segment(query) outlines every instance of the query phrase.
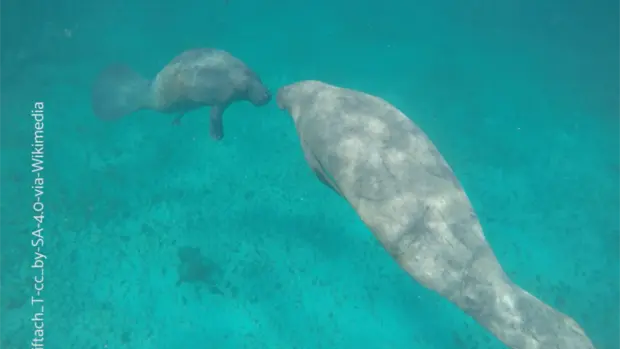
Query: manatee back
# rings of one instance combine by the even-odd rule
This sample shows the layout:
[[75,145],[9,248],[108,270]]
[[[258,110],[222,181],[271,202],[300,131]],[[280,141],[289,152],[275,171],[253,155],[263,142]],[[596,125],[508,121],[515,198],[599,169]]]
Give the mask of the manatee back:
[[163,111],[171,111],[182,105],[216,105],[230,102],[242,97],[247,88],[248,82],[253,76],[253,72],[241,61],[225,51],[215,49],[204,48],[185,51],[176,57],[159,72],[153,82],[153,88],[158,107],[157,109]]
[[[305,147],[309,149],[321,167],[336,184],[343,195],[382,244],[403,267],[423,285],[441,292],[458,280],[456,275],[450,280],[439,277],[429,277],[445,270],[465,270],[473,251],[491,251],[484,238],[479,222],[467,197],[450,167],[424,132],[400,111],[382,99],[360,92],[322,84],[311,93],[308,87],[299,99],[304,105],[295,105],[292,109],[297,112],[296,123],[299,135]],[[499,265],[490,265],[494,272],[502,273]],[[409,257],[416,254],[417,258],[401,259],[405,250]],[[404,243],[403,238],[412,240]]]
[[299,110],[297,125],[300,135],[324,167],[340,182],[354,191],[351,195],[377,199],[390,197],[398,193],[414,191],[418,195],[429,194],[437,191],[439,187],[449,186],[449,190],[462,190],[450,167],[424,132],[399,110],[382,99],[361,92],[328,85],[324,85],[315,92],[299,98],[303,105]]

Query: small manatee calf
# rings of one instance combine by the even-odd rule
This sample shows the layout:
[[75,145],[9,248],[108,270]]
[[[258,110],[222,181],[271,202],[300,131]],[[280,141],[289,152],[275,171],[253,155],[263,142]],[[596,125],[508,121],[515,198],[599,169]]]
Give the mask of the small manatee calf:
[[96,116],[105,120],[117,119],[139,110],[148,109],[177,115],[173,122],[178,124],[185,113],[206,106],[210,106],[210,134],[213,139],[220,140],[224,136],[222,116],[227,107],[233,102],[247,100],[256,106],[263,106],[271,100],[271,94],[257,74],[250,69],[246,64],[226,51],[210,48],[201,48],[184,51],[164,67],[153,80],[147,80],[127,66],[115,64],[104,69],[97,78],[92,89],[92,107]]
[[593,349],[593,345],[580,326],[571,318],[547,305],[511,281],[503,270],[486,240],[479,221],[465,192],[448,164],[423,131],[398,109],[382,99],[362,92],[334,86],[318,81],[301,81],[279,89],[276,98],[279,107],[288,111],[294,122],[306,161],[319,180],[347,201],[369,229],[404,270],[419,283],[452,302],[486,328],[511,349]]

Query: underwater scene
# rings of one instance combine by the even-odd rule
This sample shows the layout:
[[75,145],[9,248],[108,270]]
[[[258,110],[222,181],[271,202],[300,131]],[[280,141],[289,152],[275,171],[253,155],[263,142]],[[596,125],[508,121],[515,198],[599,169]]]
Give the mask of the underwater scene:
[[0,7],[0,349],[501,349],[620,349],[620,172],[619,3],[614,0],[575,1],[492,0],[455,1],[239,0],[73,1],[2,0]]

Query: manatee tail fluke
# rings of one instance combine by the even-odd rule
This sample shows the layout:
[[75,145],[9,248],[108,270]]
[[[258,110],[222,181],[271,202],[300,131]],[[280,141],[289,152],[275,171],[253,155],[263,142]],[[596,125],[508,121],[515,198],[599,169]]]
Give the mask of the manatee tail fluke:
[[584,331],[575,320],[544,303],[518,286],[508,281],[498,287],[493,295],[494,299],[479,299],[485,304],[478,307],[479,308],[458,305],[490,331],[509,348],[551,348],[574,349],[596,349]]
[[112,120],[120,118],[146,107],[151,92],[150,87],[150,81],[141,76],[126,65],[113,65],[106,68],[100,73],[95,82],[92,89],[91,101],[94,114],[99,118],[105,120]]

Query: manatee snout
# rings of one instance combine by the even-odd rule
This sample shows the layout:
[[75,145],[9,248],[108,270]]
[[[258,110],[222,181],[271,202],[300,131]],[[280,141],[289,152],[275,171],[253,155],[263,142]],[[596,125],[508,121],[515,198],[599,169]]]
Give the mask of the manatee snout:
[[279,109],[286,109],[287,107],[287,99],[286,101],[287,92],[288,88],[286,86],[278,89],[276,96],[276,102]]
[[248,98],[253,105],[257,106],[263,106],[267,104],[271,101],[272,97],[271,93],[268,89],[262,82],[256,81],[248,87]]

